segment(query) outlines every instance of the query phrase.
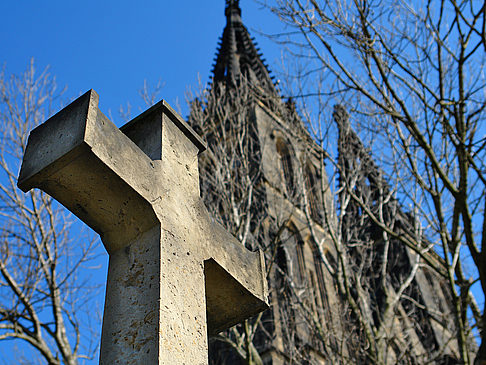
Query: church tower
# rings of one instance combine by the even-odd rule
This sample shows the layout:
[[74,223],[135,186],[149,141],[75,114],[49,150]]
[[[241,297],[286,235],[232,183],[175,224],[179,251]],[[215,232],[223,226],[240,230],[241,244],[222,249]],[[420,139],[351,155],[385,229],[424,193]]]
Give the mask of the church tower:
[[[441,322],[439,311],[449,314],[451,309],[442,305],[447,299],[436,275],[415,265],[417,255],[395,242],[391,250],[379,229],[360,217],[356,206],[342,206],[340,198],[332,195],[325,169],[325,151],[313,140],[298,115],[292,100],[283,101],[259,50],[242,21],[242,12],[238,0],[225,0],[226,25],[219,42],[210,86],[193,100],[188,123],[208,142],[209,149],[200,159],[201,193],[212,215],[218,220],[249,249],[261,248],[265,254],[271,306],[270,310],[211,339],[210,364],[304,364],[375,363],[373,355],[388,363],[419,363],[434,356],[438,363],[454,363],[455,353],[449,322]],[[339,147],[342,178],[354,167],[353,163],[360,160],[374,169],[370,176],[379,176],[379,171],[350,127],[346,112],[338,108],[334,118],[339,126]],[[384,279],[374,274],[381,264],[384,250],[395,255]],[[409,282],[406,288],[406,296],[399,296],[391,312],[384,310],[404,280]],[[384,354],[376,355],[370,348],[371,337],[381,330],[383,342],[373,344],[377,349],[385,348]],[[400,211],[405,229],[411,229],[411,218]],[[354,270],[360,270],[365,277],[361,280]],[[343,218],[343,211],[349,212],[349,217]],[[377,197],[379,188],[372,193]]]

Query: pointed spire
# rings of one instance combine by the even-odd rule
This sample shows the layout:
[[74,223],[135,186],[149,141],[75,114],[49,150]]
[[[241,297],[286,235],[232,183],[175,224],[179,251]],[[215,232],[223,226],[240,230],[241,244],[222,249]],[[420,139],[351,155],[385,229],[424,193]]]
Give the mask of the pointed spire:
[[241,23],[242,22],[241,17],[241,10],[239,6],[239,0],[226,0],[226,4],[225,13],[227,20],[227,24],[233,24],[237,22]]
[[334,107],[333,114],[334,121],[335,121],[338,127],[341,136],[342,135],[347,135],[349,132],[350,126],[349,119],[349,115],[347,111],[344,106],[340,104],[336,104]]
[[263,61],[254,41],[249,34],[241,19],[241,10],[239,4],[239,0],[226,0],[225,13],[227,21],[221,40],[218,44],[218,48],[216,56],[216,62],[213,71],[213,81],[232,83],[241,77],[245,77],[250,80],[255,84],[270,92],[275,93],[275,88],[266,65]]

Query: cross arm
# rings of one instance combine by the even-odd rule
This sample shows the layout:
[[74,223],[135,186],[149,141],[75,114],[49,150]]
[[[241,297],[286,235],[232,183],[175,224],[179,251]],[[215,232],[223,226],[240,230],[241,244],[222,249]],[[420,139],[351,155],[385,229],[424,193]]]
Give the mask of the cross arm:
[[32,131],[29,138],[19,177],[18,186],[25,192],[35,187],[43,190],[55,198],[101,235],[108,252],[117,250],[137,234],[145,231],[157,222],[150,200],[155,199],[157,192],[152,188],[153,184],[154,167],[151,160],[98,109],[99,96],[94,91],[90,90],[44,123]]
[[220,224],[210,219],[207,254],[204,264],[207,308],[208,334],[213,335],[269,308],[265,263],[262,250],[251,252],[246,248]]

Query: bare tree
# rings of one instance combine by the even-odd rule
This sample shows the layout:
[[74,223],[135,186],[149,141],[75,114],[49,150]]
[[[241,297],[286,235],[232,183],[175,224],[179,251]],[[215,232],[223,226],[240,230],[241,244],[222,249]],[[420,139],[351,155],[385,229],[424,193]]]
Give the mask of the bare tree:
[[[335,97],[348,108],[365,129],[377,131],[374,153],[381,149],[383,179],[394,182],[398,197],[405,206],[410,206],[416,221],[423,227],[423,234],[441,259],[435,262],[436,272],[446,279],[453,309],[455,334],[462,363],[472,363],[476,346],[471,339],[471,326],[480,331],[481,343],[474,360],[476,364],[486,363],[485,309],[478,309],[470,289],[475,283],[484,296],[486,290],[485,211],[486,201],[484,111],[486,107],[484,70],[486,51],[486,8],[483,2],[445,0],[412,2],[396,1],[325,1],[277,0],[268,6],[291,29],[278,39],[287,45],[290,51],[309,66],[311,78],[323,80],[323,84],[301,89],[300,97],[314,95],[319,98],[313,108],[323,110],[319,103],[325,95]],[[353,179],[344,179],[342,188],[367,217],[387,235],[420,254],[424,243],[414,235],[405,235],[395,222],[382,219],[379,211],[373,211],[364,197],[356,194]]]
[[[233,84],[218,83],[190,98],[192,105],[189,122],[208,141],[209,149],[201,157],[201,194],[213,216],[250,249],[261,248],[265,253],[271,297],[274,303],[273,312],[261,315],[213,338],[211,361],[215,363],[263,364],[262,351],[268,350],[277,335],[284,344],[283,357],[290,363],[316,363],[309,350],[319,352],[321,359],[335,363],[422,363],[443,358],[448,352],[446,347],[431,349],[420,342],[431,333],[429,318],[423,319],[424,309],[415,282],[417,271],[425,264],[424,257],[430,260],[427,245],[416,248],[420,253],[410,253],[383,229],[370,236],[371,220],[351,215],[358,207],[350,198],[353,193],[388,225],[393,220],[405,219],[406,229],[409,235],[421,242],[421,230],[401,214],[393,192],[379,175],[374,178],[374,191],[367,191],[364,180],[380,171],[370,170],[369,155],[358,155],[353,163],[363,161],[363,165],[341,170],[341,180],[347,182],[347,189],[337,187],[334,195],[327,180],[324,159],[325,153],[298,124],[298,117],[290,102],[286,107],[278,96],[264,93],[243,77]],[[320,183],[309,172],[308,157],[304,152],[302,161],[293,159],[295,177],[291,179],[292,170],[280,171],[277,179],[295,181],[294,185],[281,188],[282,201],[293,202],[278,209],[273,201],[270,209],[266,181],[263,154],[268,142],[262,141],[262,130],[258,131],[254,116],[256,103],[276,112],[291,127],[287,132],[311,154],[317,153],[315,168],[319,169]],[[300,238],[306,234],[316,245],[313,259],[317,276],[330,278],[326,294],[322,283],[314,283],[305,268]],[[443,331],[450,323],[446,313],[435,313]],[[292,223],[299,214],[305,223],[299,229]],[[223,343],[234,351],[226,351]],[[364,220],[357,225],[353,219]],[[336,217],[336,204],[340,209]],[[275,161],[266,161],[275,166]],[[418,338],[421,329],[423,337]]]
[[93,257],[95,240],[84,235],[76,227],[77,235],[69,234],[74,219],[49,196],[37,190],[25,194],[17,188],[17,178],[30,130],[51,116],[53,106],[57,109],[62,91],[57,90],[55,80],[46,70],[36,75],[33,60],[28,68],[21,76],[0,74],[0,134],[1,138],[0,157],[0,238],[0,341],[26,341],[47,364],[78,364],[80,359],[92,357],[97,348],[98,333],[91,333],[86,309],[92,297],[94,285],[89,283],[89,276],[86,271],[88,263]]
[[[459,357],[455,343],[454,322],[449,315],[454,311],[449,305],[448,291],[441,287],[444,272],[441,267],[442,259],[433,252],[433,246],[424,235],[421,225],[410,212],[405,212],[396,197],[397,192],[392,181],[386,180],[382,172],[350,126],[347,112],[339,105],[334,111],[334,118],[340,127],[339,137],[332,142],[337,145],[339,153],[337,160],[330,159],[326,150],[321,150],[323,157],[319,160],[322,177],[331,171],[330,183],[319,185],[313,184],[301,185],[308,228],[313,240],[318,242],[320,258],[336,288],[335,306],[324,309],[331,314],[320,324],[313,311],[301,306],[317,336],[324,346],[333,363],[448,363]],[[412,250],[394,235],[389,234],[382,226],[391,227],[403,238],[414,243]],[[325,228],[327,235],[317,234],[319,225]]]
[[[208,141],[209,149],[201,157],[201,193],[211,213],[249,249],[261,248],[265,252],[268,280],[273,303],[273,313],[263,314],[213,338],[211,359],[215,363],[241,362],[247,364],[263,364],[261,352],[267,350],[277,335],[284,344],[284,358],[291,363],[315,363],[308,349],[325,354],[325,359],[334,363],[354,363],[362,361],[385,363],[393,360],[404,363],[412,358],[417,361],[438,357],[445,349],[440,349],[432,354],[409,349],[419,346],[417,338],[407,341],[399,330],[407,331],[407,325],[394,329],[396,321],[408,320],[411,327],[415,324],[410,313],[406,316],[400,313],[403,296],[410,293],[419,264],[419,255],[414,260],[390,286],[389,273],[397,267],[384,257],[392,244],[384,231],[379,249],[373,249],[376,238],[367,236],[364,227],[346,225],[349,234],[353,236],[354,250],[345,245],[343,220],[335,214],[335,202],[338,196],[342,198],[341,211],[348,211],[349,196],[343,191],[333,199],[324,169],[324,152],[301,127],[287,131],[304,146],[319,152],[321,184],[311,180],[305,168],[306,164],[294,160],[295,179],[289,177],[290,171],[280,171],[280,180],[292,179],[296,182],[291,189],[282,188],[282,201],[293,201],[292,205],[282,205],[280,210],[269,206],[265,183],[262,148],[267,148],[255,123],[255,104],[264,105],[278,113],[291,127],[298,117],[292,108],[287,108],[277,96],[264,93],[244,78],[239,78],[236,86],[219,83],[199,93],[197,98],[190,97],[192,105],[189,122]],[[336,289],[335,294],[325,293],[321,282],[319,290],[303,267],[305,258],[297,253],[301,248],[301,236],[305,234],[317,243],[313,260],[321,281],[325,275]],[[370,272],[371,262],[383,258],[381,268],[384,273],[380,281]],[[294,216],[302,215],[301,206],[307,215],[300,218],[306,222],[300,229],[293,225]],[[384,210],[392,196],[383,193],[381,201],[374,207]],[[332,255],[325,255],[325,242],[332,241]],[[378,301],[377,286],[383,291],[384,304]],[[363,178],[360,171],[356,171],[351,179]],[[219,344],[224,343],[234,351],[228,352]],[[395,261],[403,259],[404,252],[399,252]],[[381,321],[373,322],[374,314],[382,317]],[[331,295],[331,305],[322,298]],[[397,348],[404,349],[404,353],[396,353]],[[417,309],[408,305],[410,312]]]

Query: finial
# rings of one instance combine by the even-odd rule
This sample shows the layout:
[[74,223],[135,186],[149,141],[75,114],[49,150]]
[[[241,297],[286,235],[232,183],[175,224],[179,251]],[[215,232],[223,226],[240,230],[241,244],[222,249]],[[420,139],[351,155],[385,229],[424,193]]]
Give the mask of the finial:
[[337,123],[339,130],[347,133],[350,127],[349,119],[349,115],[344,106],[340,104],[336,104],[334,107],[333,116],[335,122]]
[[239,0],[226,0],[226,3],[225,14],[227,18],[228,24],[231,20],[231,22],[240,21],[241,23],[241,10],[239,6]]

